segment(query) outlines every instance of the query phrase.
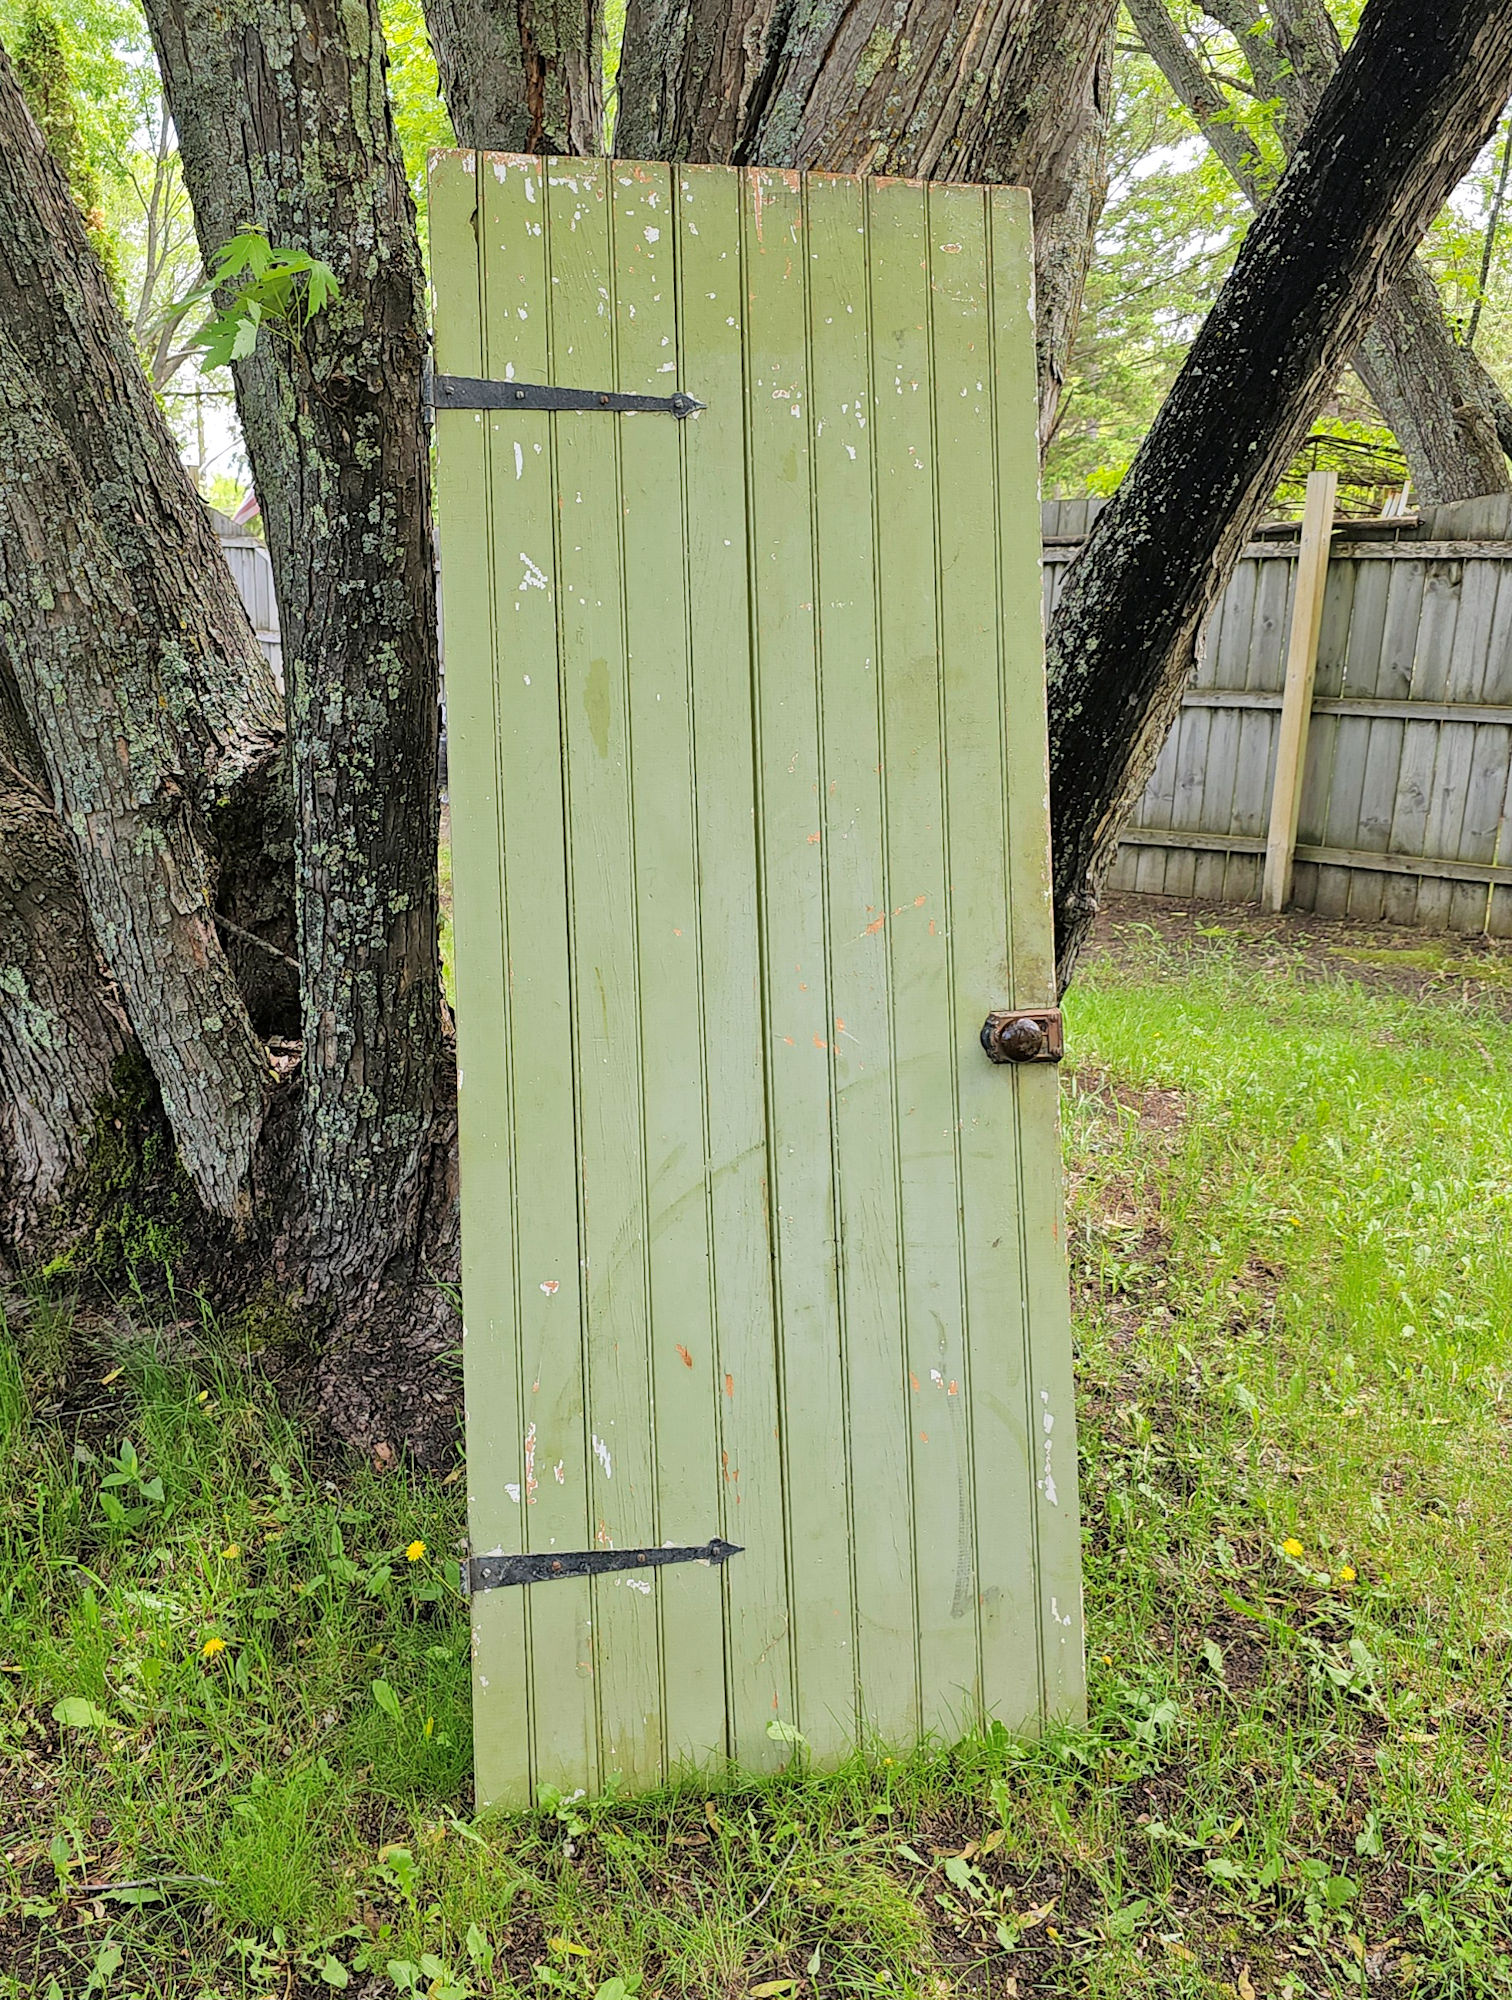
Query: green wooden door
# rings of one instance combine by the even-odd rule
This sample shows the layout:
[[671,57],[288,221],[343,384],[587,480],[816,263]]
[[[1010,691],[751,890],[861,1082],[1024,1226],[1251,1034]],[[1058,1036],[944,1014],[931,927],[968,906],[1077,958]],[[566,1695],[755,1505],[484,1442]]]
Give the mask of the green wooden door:
[[990,1065],[977,1038],[989,1010],[1052,1003],[1029,210],[1021,192],[810,174],[452,153],[434,161],[430,189],[439,373],[698,399],[696,416],[447,409],[437,413],[456,915],[470,1534],[475,1554],[739,1543],[734,1559],[493,1589],[473,1597],[478,1798],[524,1803],[539,1786],[647,1785],[684,1766],[780,1764],[796,1728],[822,1763],[853,1747],[1078,1714],[1082,1693],[1079,1552],[1055,1069]]

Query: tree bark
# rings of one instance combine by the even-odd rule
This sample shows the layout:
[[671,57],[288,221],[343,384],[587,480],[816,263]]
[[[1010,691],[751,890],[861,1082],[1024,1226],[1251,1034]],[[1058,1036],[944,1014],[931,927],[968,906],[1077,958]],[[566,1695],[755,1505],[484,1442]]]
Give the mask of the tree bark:
[[[1510,476],[1498,435],[1490,380],[1481,364],[1452,338],[1433,278],[1415,257],[1399,281],[1386,292],[1352,361],[1407,459],[1418,494],[1427,504],[1506,489]],[[1283,108],[1282,137],[1289,154],[1297,145],[1343,50],[1323,0],[1277,0],[1272,28],[1243,0],[1218,0],[1208,11],[1239,38],[1258,90],[1278,97]],[[1222,88],[1207,76],[1167,11],[1166,0],[1126,0],[1142,42],[1246,198],[1258,211],[1268,196],[1259,162],[1228,115]]]
[[0,378],[0,600],[6,607],[3,645],[72,847],[93,928],[160,1086],[174,1136],[201,1200],[219,1216],[244,1220],[268,1080],[267,1063],[215,925],[218,847],[210,816],[254,780],[275,817],[278,800],[267,796],[282,733],[277,694],[201,505],[190,487],[63,176],[31,118],[8,61],[0,50]]
[[489,150],[582,156],[603,152],[603,0],[427,0],[426,19],[444,96],[459,143]]
[[624,157],[749,164],[1026,185],[1034,204],[1042,446],[1053,431],[1105,185],[1105,148],[1116,0],[984,0],[961,10],[924,0],[628,0],[615,146]]
[[1370,0],[1357,35],[1330,80],[1283,180],[1256,222],[1162,409],[1112,503],[1100,514],[1066,583],[1050,633],[1051,783],[1057,940],[1062,982],[1068,979],[1095,912],[1097,888],[1114,853],[1121,819],[1146,782],[1180,701],[1201,623],[1342,363],[1357,343],[1382,287],[1396,282],[1437,210],[1484,144],[1512,87],[1512,10],[1493,0]]
[[390,1330],[374,1301],[394,1297],[444,1345],[455,1338],[426,1275],[427,1237],[446,1239],[454,1085],[438,960],[438,670],[426,414],[421,394],[427,345],[422,276],[412,208],[386,94],[384,47],[375,0],[240,0],[229,20],[217,0],[149,0],[148,11],[205,258],[246,227],[327,261],[339,279],[340,297],[292,339],[264,336],[235,370],[237,400],[275,571],[290,700],[300,964],[304,1009],[297,1217],[282,1251],[287,1271],[335,1316],[323,1390],[340,1428],[370,1430],[375,1400],[388,1393],[391,1421],[413,1434],[428,1417],[413,1368],[425,1340],[414,1338],[387,1389],[364,1365],[357,1338],[372,1326],[388,1366]]
[[114,1069],[133,1039],[95,943],[69,845],[52,805],[41,760],[7,676],[0,671],[0,1260],[23,1270],[53,1249],[56,1216],[69,1204],[84,1177],[100,1106],[109,1093]]

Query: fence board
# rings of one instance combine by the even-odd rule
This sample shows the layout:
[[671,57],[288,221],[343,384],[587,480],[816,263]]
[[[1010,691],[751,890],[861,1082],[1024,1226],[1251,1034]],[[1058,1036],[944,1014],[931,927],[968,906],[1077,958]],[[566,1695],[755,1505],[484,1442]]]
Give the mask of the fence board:
[[[1327,914],[1512,936],[1512,498],[1502,495],[1439,507],[1397,525],[1344,523],[1335,532],[1320,635],[1312,728],[1302,782],[1292,903]],[[1190,687],[1126,836],[1109,885],[1212,900],[1255,901],[1272,785],[1297,542],[1269,531],[1247,545],[1210,620]],[[1103,502],[1047,503],[1045,610],[1053,610],[1077,550],[1073,539]]]

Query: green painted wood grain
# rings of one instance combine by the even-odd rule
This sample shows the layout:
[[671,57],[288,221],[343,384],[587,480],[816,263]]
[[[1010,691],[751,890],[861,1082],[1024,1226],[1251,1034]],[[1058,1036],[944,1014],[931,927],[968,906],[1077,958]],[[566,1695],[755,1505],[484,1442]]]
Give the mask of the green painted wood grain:
[[711,1250],[722,1533],[746,1552],[723,1568],[727,1752],[750,1771],[773,1768],[788,1755],[766,1732],[773,1717],[793,1715],[792,1634],[787,1595],[787,1546],[776,1369],[764,1079],[754,743],[750,671],[747,466],[743,377],[746,307],[741,238],[742,177],[720,168],[689,166],[677,169],[677,264],[684,386],[708,407],[684,427],[686,568],[691,657],[699,904],[698,949],[704,1012],[705,1190]]
[[[957,1031],[952,997],[952,915],[945,839],[940,657],[942,641],[936,546],[936,467],[930,367],[931,313],[926,192],[921,185],[894,180],[871,187],[869,259],[876,439],[876,495],[882,655],[888,897],[880,930],[893,997],[902,1255],[909,1374],[919,1652],[925,1726],[948,1736],[976,1722],[982,1705],[970,1431],[963,1395],[966,1361],[956,1141],[956,1075],[969,1053]],[[940,481],[953,477],[955,467],[939,467]]]
[[[631,800],[638,980],[644,1164],[648,1203],[649,1381],[655,1436],[656,1539],[698,1545],[722,1529],[705,1130],[708,1058],[699,948],[700,925],[698,793],[693,734],[694,679],[684,550],[689,528],[682,426],[645,417],[624,426],[620,465],[629,750],[632,774],[657,773],[657,783],[634,782]],[[680,347],[675,194],[669,167],[616,167],[613,172],[614,316],[618,387],[654,395],[679,386]],[[666,1569],[657,1582],[667,1766],[705,1765],[726,1746],[723,1597],[719,1577],[690,1566]]]
[[[647,1342],[645,1155],[630,759],[620,467],[627,441],[619,424],[584,415],[553,423],[558,561],[558,636],[567,785],[565,804],[573,991],[573,1040],[584,1318],[584,1396],[589,1442],[590,1532],[584,1546],[646,1547],[658,1540]],[[616,386],[613,237],[606,161],[550,161],[545,178],[546,307],[551,337],[543,380],[579,387]],[[662,1775],[661,1669],[656,1596],[611,1573],[590,1583],[593,1657],[603,1775],[641,1788]]]
[[835,1448],[845,1429],[843,1329],[837,1295],[834,1163],[830,1121],[832,1017],[821,833],[824,793],[817,628],[806,273],[809,257],[801,180],[796,174],[756,170],[748,177],[743,222],[746,277],[747,426],[751,504],[752,654],[761,863],[759,926],[763,940],[769,1159],[777,1296],[777,1344],[788,1524],[788,1583],[796,1683],[796,1721],[816,1757],[832,1761],[857,1735],[848,1454]]
[[[445,620],[454,662],[448,689],[449,765],[452,788],[464,804],[453,820],[454,923],[470,942],[456,964],[461,1182],[461,1234],[470,1539],[477,1551],[518,1546],[519,1492],[524,1477],[518,1352],[513,1132],[501,1110],[510,1100],[509,1030],[505,979],[496,640],[499,632],[488,423],[480,413],[451,414],[438,458],[436,506],[445,551],[441,577]],[[476,1785],[482,1805],[529,1797],[531,1767],[524,1593],[494,1592],[472,1603]],[[437,327],[437,366],[460,375],[482,374],[484,365],[482,276],[473,225],[479,198],[474,155],[442,154],[431,163],[429,191],[435,282],[447,305]]]
[[[988,195],[992,250],[992,312],[997,385],[996,417],[1000,587],[1003,612],[1001,664],[1009,840],[1005,858],[1011,908],[1011,1005],[1028,1007],[1051,1005],[1056,991],[1047,830],[1048,785],[1042,631],[1027,611],[1039,561],[1035,397],[1029,357],[1033,327],[1032,234],[1028,197],[1022,190],[994,189]],[[1021,1330],[1030,1395],[1027,1425],[1035,1450],[1034,1542],[1038,1590],[1043,1716],[1078,1722],[1085,1704],[1076,1438],[1060,1157],[1058,1078],[1052,1066],[1033,1065],[1006,1073],[1016,1110],[1025,1312]],[[989,1698],[1005,1722],[1016,1725],[1015,1690],[1001,1687]]]
[[810,335],[812,464],[819,648],[819,744],[823,775],[821,859],[830,962],[828,1040],[835,1178],[839,1208],[836,1257],[844,1357],[845,1455],[851,1471],[848,1510],[861,1725],[867,1740],[892,1746],[916,1741],[920,1724],[907,1370],[903,1342],[890,993],[881,918],[887,906],[880,719],[882,682],[872,495],[874,437],[867,288],[866,189],[856,178],[809,176],[805,196]]
[[[512,1057],[512,1097],[492,1113],[509,1119],[516,1154],[517,1359],[522,1387],[523,1548],[540,1553],[591,1547],[590,1457],[582,1362],[584,1304],[579,1230],[573,1061],[577,995],[570,954],[561,668],[559,661],[556,433],[546,414],[506,412],[490,418],[497,567],[499,735],[503,806],[499,837],[504,866],[506,958]],[[485,361],[493,377],[543,380],[548,363],[543,173],[539,162],[480,157],[480,229],[488,310]],[[534,1780],[570,1789],[601,1784],[593,1662],[591,1584],[583,1578],[527,1594]]]
[[696,418],[444,414],[440,420],[458,904],[471,1517],[474,1546],[576,1547],[727,1536],[747,1551],[723,1570],[660,1569],[647,1592],[607,1578],[491,1594],[475,1606],[480,1798],[519,1803],[541,1782],[594,1788],[616,1771],[638,1787],[688,1765],[781,1763],[773,1718],[801,1727],[817,1759],[969,1726],[986,1710],[1028,1727],[1081,1703],[1078,1546],[1054,1071],[988,1066],[975,1037],[989,1007],[1052,996],[1028,215],[1019,194],[740,170],[461,156],[437,164],[433,216],[443,369],[698,396]]
[[[1014,952],[1006,878],[1013,865],[1005,745],[1024,729],[1025,690],[983,670],[983,661],[1004,661],[1005,624],[1017,607],[1003,592],[998,565],[996,402],[1007,396],[1017,415],[1027,386],[1010,358],[995,354],[986,198],[978,189],[932,188],[927,203],[936,460],[951,473],[936,480],[942,682],[941,703],[954,1041],[964,1047],[1000,994],[1013,992]],[[1023,1329],[1025,1315],[1022,1170],[1014,1117],[1015,1072],[962,1062],[956,1072],[956,1147],[963,1227],[959,1233],[968,1336],[961,1392],[969,1436],[977,1562],[976,1591],[984,1700],[993,1711],[1016,1724],[1038,1713],[1041,1693],[1032,1522],[1034,1501]],[[1033,485],[1015,498],[1024,513],[1034,513]],[[1023,858],[1043,865],[1043,837],[1038,851]]]

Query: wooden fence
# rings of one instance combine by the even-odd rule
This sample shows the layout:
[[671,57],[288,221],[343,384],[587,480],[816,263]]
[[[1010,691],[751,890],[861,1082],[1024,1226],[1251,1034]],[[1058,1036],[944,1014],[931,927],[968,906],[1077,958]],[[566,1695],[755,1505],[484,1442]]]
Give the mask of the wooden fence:
[[[1328,562],[1308,740],[1302,768],[1291,902],[1322,914],[1472,933],[1512,934],[1512,495],[1436,507],[1420,517],[1336,524]],[[1125,835],[1111,887],[1217,901],[1259,901],[1269,826],[1299,547],[1296,523],[1267,528],[1247,549],[1206,630],[1202,657],[1159,762]],[[1100,501],[1047,502],[1044,512],[1044,590],[1047,615]]]

